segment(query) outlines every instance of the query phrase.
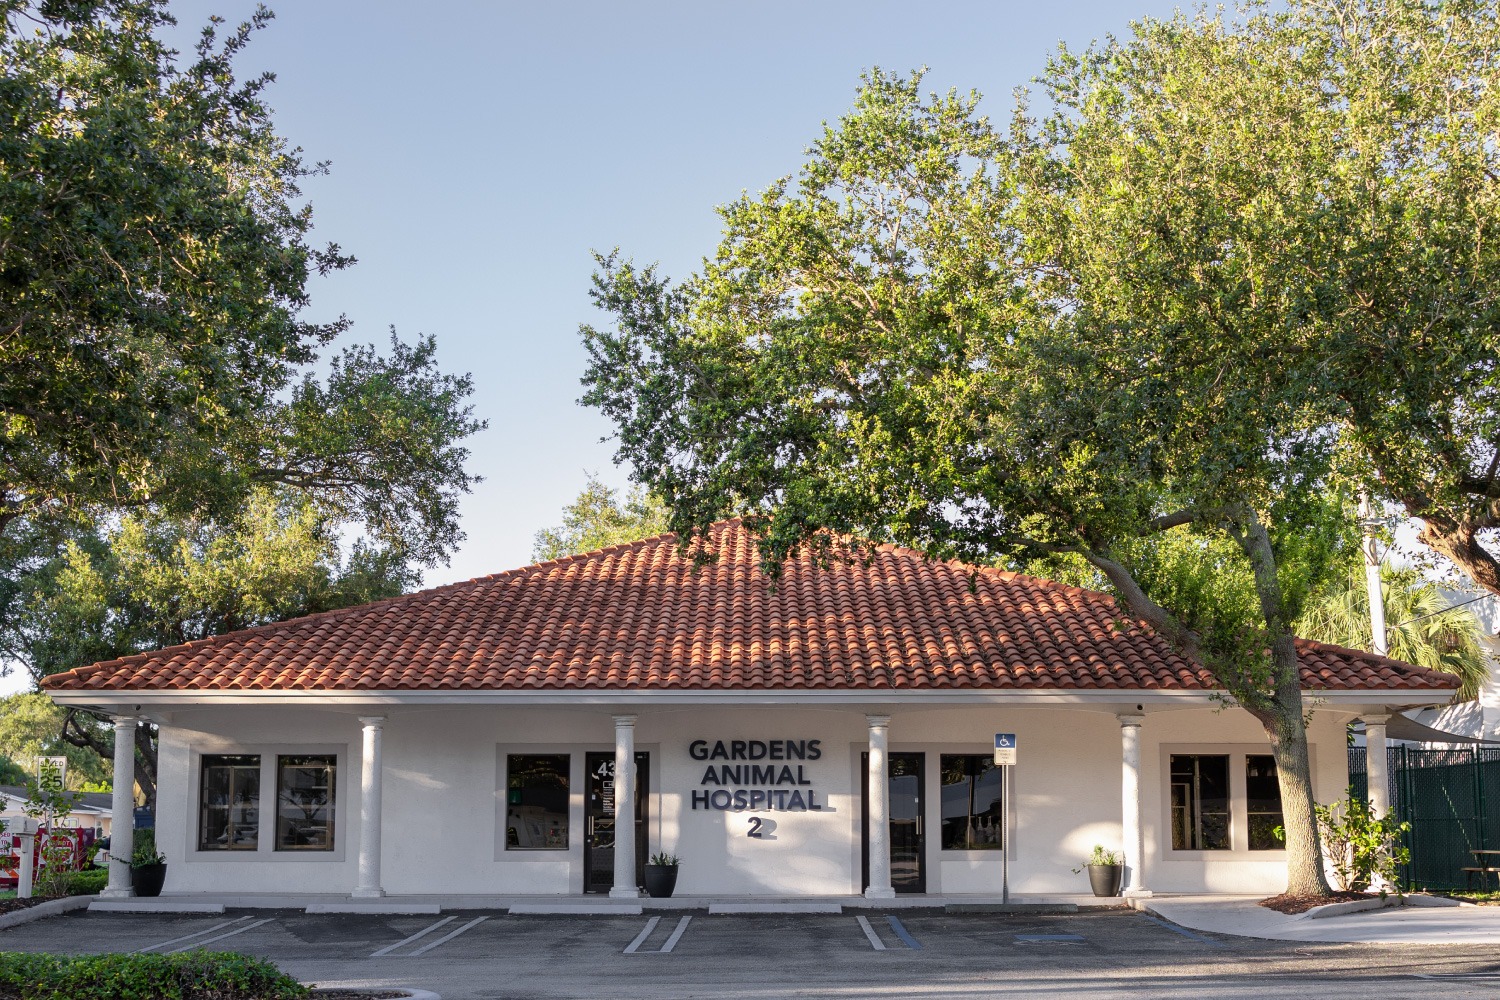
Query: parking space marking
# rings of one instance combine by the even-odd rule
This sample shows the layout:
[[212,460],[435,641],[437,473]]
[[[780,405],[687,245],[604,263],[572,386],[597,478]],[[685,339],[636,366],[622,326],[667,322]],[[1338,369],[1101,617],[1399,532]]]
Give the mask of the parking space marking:
[[139,949],[136,953],[147,953],[166,946],[176,944],[206,935],[238,923],[250,920],[249,915],[235,919],[221,922],[202,930],[175,938],[145,946]]
[[645,927],[630,943],[624,950],[623,954],[634,954],[650,935],[660,921],[660,916],[653,916],[648,921]]
[[888,915],[887,919],[893,931],[910,949],[917,950],[921,950],[922,946],[907,930],[895,915]]
[[681,938],[691,920],[691,916],[682,916],[673,932],[661,949],[662,953],[671,953]]
[[402,940],[374,952],[369,956],[372,958],[385,956],[399,948],[411,943],[423,937],[433,931],[456,919],[456,915],[443,918]]
[[206,944],[222,940],[240,934],[271,922],[276,918],[268,917],[239,927],[235,929],[210,937],[161,952],[161,954],[171,954],[196,948]]
[[864,933],[874,950],[886,950],[886,947],[875,932],[865,916],[860,915],[856,918]]
[[487,920],[489,916],[480,916],[437,939],[409,953],[406,957],[416,957],[434,949],[454,938],[464,933],[478,924]]
[[1082,935],[1072,934],[1017,934],[1014,939],[1019,943],[1054,943],[1071,944],[1082,943],[1085,939]]

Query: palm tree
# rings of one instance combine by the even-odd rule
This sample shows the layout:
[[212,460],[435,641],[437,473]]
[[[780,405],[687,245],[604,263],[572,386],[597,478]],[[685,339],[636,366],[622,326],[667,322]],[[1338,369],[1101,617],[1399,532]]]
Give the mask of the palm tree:
[[[1482,627],[1475,614],[1462,607],[1449,607],[1436,584],[1422,579],[1415,569],[1382,567],[1383,597],[1390,657],[1456,675],[1462,682],[1456,697],[1460,701],[1475,699],[1490,670],[1481,643]],[[1361,566],[1348,578],[1328,587],[1310,599],[1294,630],[1303,638],[1370,651],[1372,644],[1368,594]]]

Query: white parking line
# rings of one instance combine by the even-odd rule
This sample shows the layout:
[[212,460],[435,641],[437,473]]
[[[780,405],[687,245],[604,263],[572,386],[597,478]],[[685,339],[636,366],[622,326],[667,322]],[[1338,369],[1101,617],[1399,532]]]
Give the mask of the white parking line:
[[272,921],[276,918],[264,918],[254,922],[212,937],[208,937],[201,940],[162,952],[160,954],[171,954],[196,948],[206,944],[225,939],[255,928]]
[[437,921],[429,926],[398,942],[378,950],[371,954],[371,958],[384,956],[397,949],[413,942],[442,926],[454,920],[456,916],[448,916]]
[[683,916],[679,921],[676,928],[661,949],[662,953],[671,953],[681,938],[691,920],[691,916]]
[[629,945],[624,950],[624,954],[634,954],[640,946],[650,935],[660,921],[660,916],[653,916],[648,921],[645,927]]
[[452,939],[460,935],[480,923],[488,919],[488,916],[480,916],[430,943],[409,953],[405,957],[416,957],[434,949]]
[[865,916],[859,915],[857,920],[874,950],[886,950],[886,947],[880,939]]
[[202,930],[175,938],[145,946],[139,949],[136,953],[147,953],[156,949],[186,941],[206,935],[229,926],[249,920],[249,915],[235,919],[221,922]]

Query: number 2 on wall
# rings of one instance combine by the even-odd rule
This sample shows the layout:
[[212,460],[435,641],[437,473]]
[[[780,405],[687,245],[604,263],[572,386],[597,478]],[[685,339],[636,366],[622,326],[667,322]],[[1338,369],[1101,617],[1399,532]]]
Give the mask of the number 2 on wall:
[[746,836],[758,839],[762,838],[761,828],[763,824],[763,820],[759,817],[749,817],[750,826]]

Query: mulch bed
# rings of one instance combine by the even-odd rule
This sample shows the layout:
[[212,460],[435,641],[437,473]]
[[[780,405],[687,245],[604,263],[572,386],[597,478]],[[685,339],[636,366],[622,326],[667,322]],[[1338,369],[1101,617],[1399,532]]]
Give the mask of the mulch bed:
[[34,896],[26,899],[16,898],[6,898],[0,899],[0,914],[21,910],[62,897],[54,896]]
[[1340,902],[1369,900],[1373,897],[1366,893],[1349,891],[1342,891],[1327,896],[1315,895],[1303,896],[1283,894],[1262,900],[1259,905],[1269,908],[1281,913],[1291,915],[1303,913],[1319,906]]

